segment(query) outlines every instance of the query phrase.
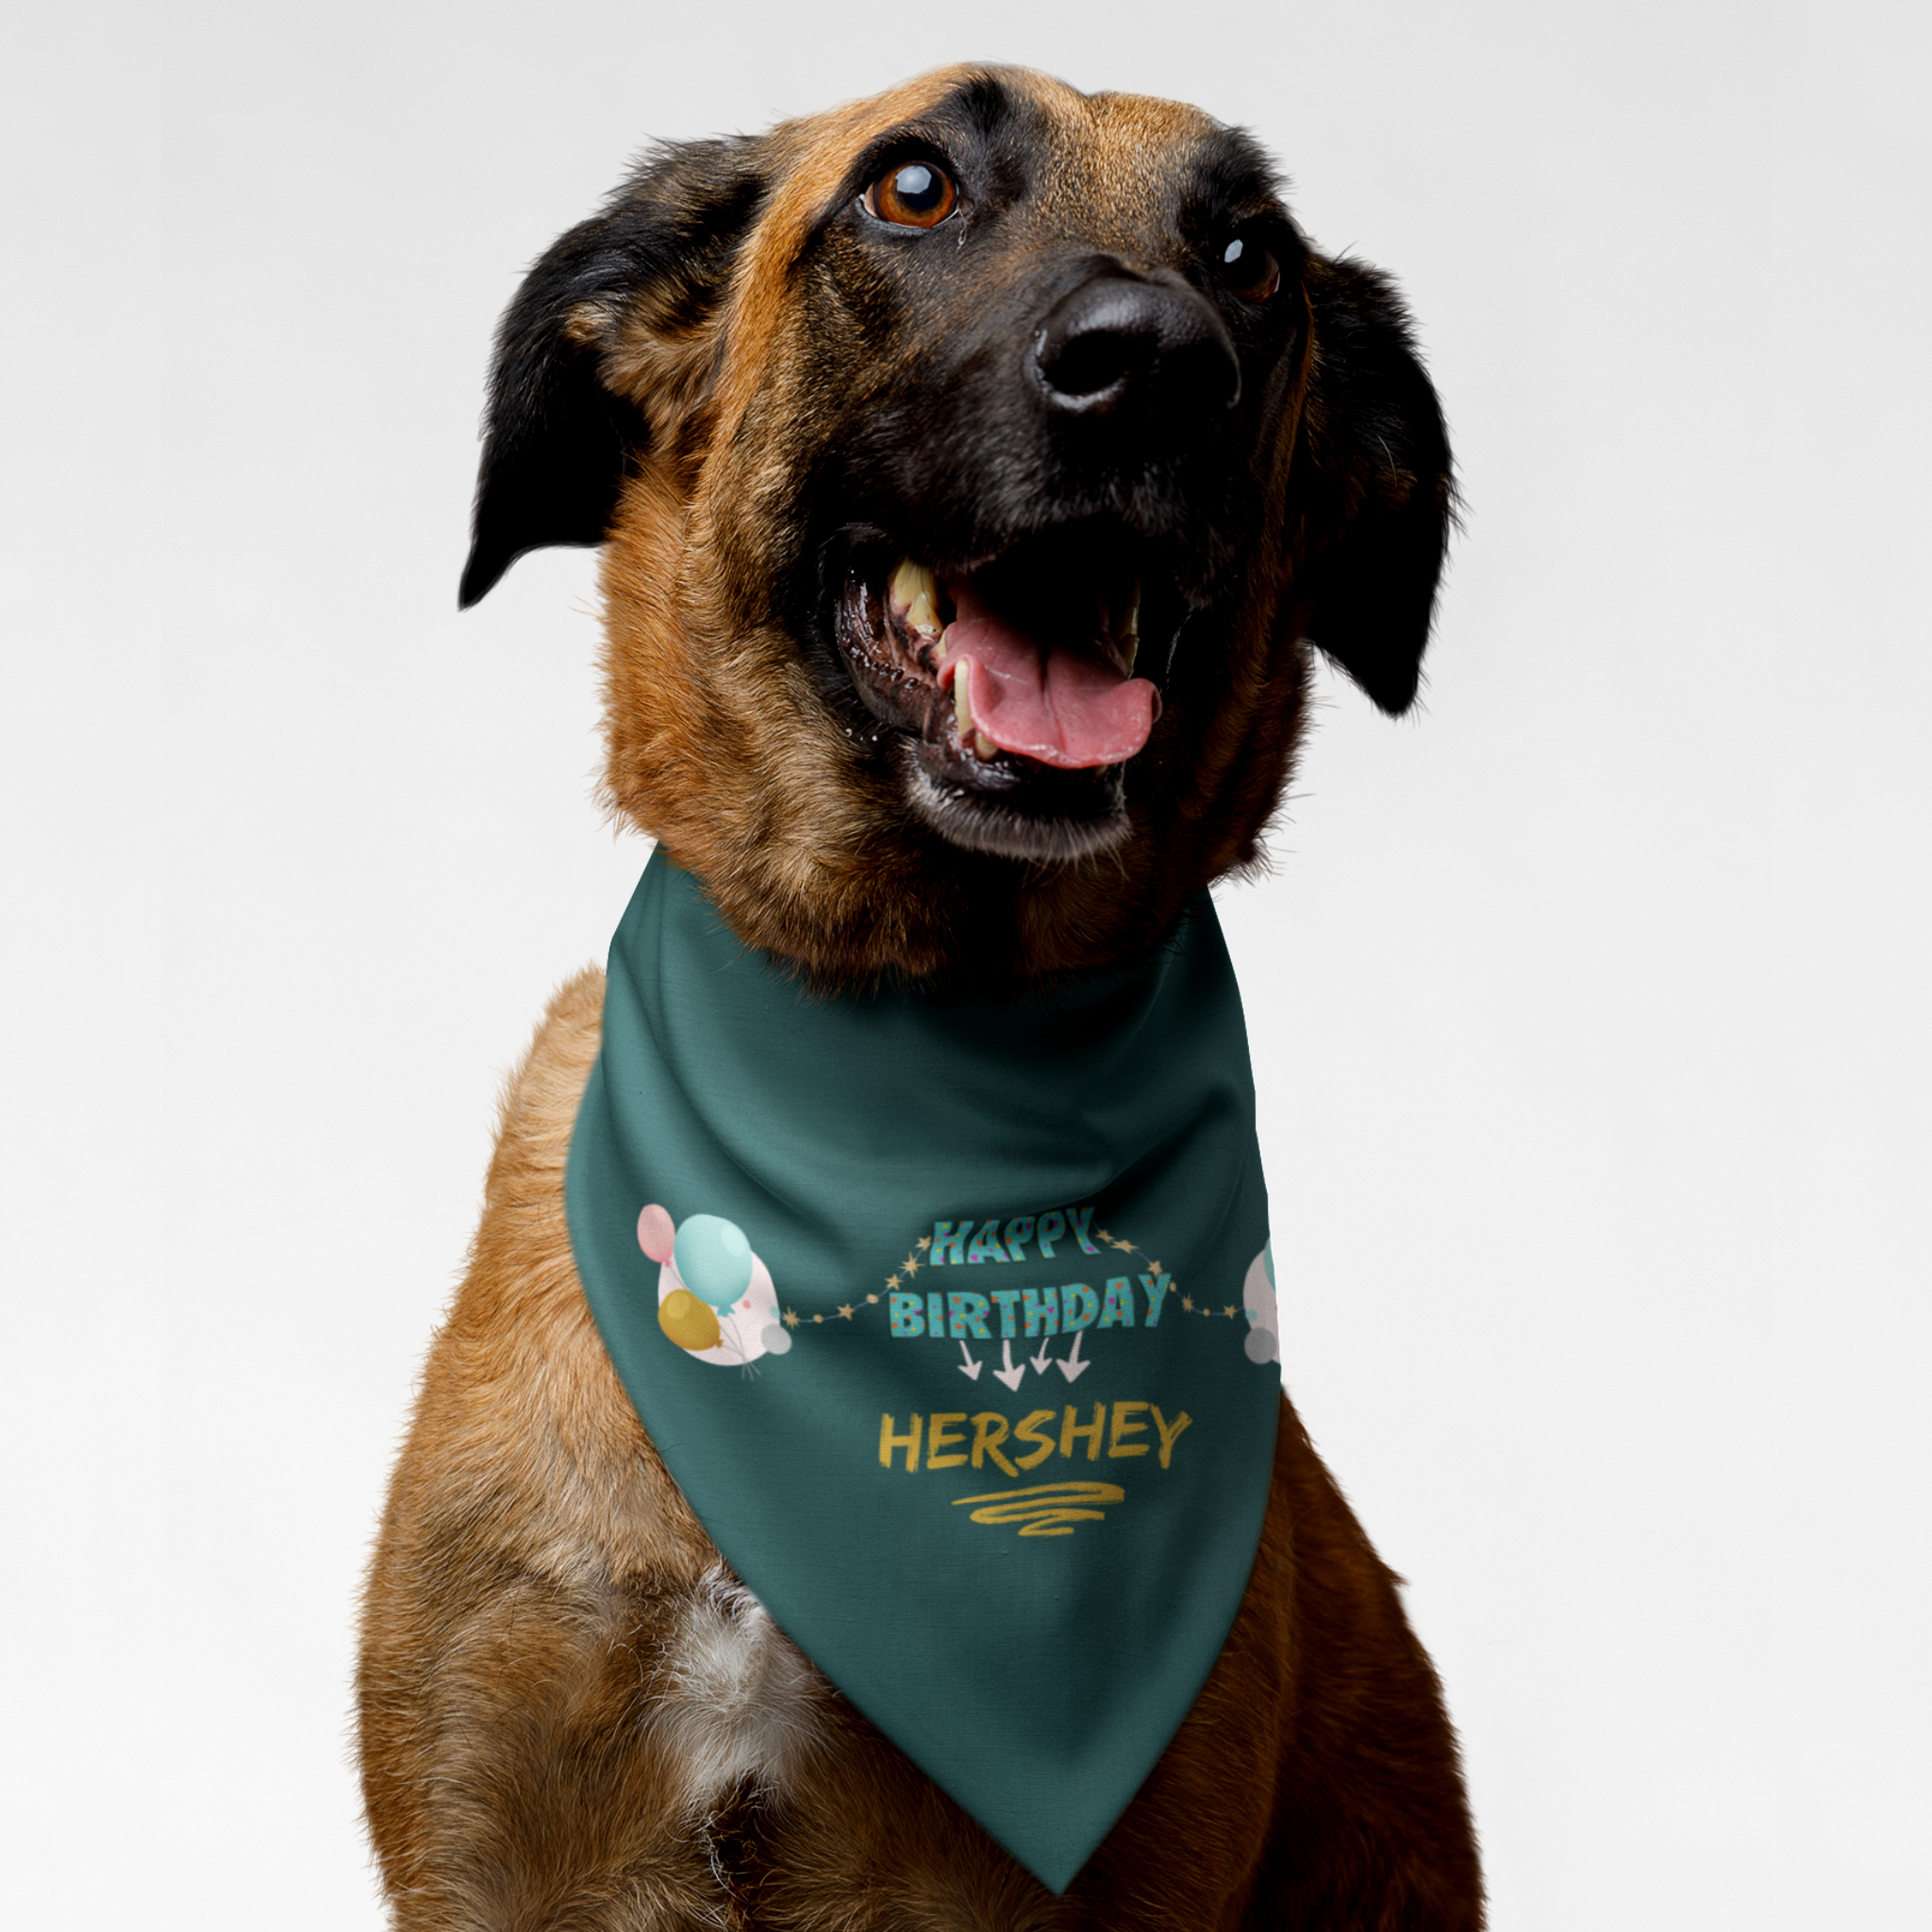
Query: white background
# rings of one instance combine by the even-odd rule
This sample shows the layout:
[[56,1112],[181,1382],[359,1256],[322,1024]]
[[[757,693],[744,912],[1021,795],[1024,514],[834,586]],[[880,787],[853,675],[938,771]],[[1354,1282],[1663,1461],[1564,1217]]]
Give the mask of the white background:
[[1032,61],[1085,85],[1178,94],[1254,128],[1287,165],[1309,233],[1393,269],[1411,296],[1453,426],[1468,500],[1421,712],[1392,724],[1331,677],[1271,880],[1222,895],[1252,1018],[1283,1281],[1289,1383],[1408,1597],[1460,1723],[1501,1932],[1926,1927],[1927,1869],[1927,824],[1925,16],[1920,7],[1221,5],[700,6],[175,2],[16,10],[5,69],[4,567],[6,1646],[0,1915],[11,1928],[375,1926],[346,1735],[354,1593],[415,1373],[475,1216],[496,1089],[553,985],[602,951],[642,857],[594,811],[593,565],[587,552],[527,558],[475,613],[455,613],[489,332],[525,263],[611,187],[642,139],[758,127],[960,56]]

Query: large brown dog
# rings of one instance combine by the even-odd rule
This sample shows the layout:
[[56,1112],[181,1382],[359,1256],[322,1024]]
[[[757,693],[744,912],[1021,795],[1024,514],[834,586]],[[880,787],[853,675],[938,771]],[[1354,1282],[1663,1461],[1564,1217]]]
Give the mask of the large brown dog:
[[[667,148],[536,266],[504,323],[465,603],[536,544],[605,543],[609,800],[698,878],[739,934],[824,985],[949,976],[1016,983],[1091,969],[1160,942],[1191,894],[1254,858],[1297,747],[1314,641],[1391,712],[1414,696],[1452,493],[1441,417],[1387,282],[1305,247],[1253,145],[1189,107],[1074,91],[1027,72],[954,70],[760,137]],[[1266,1527],[1243,1607],[1198,1706],[1064,1898],[1033,1880],[815,1674],[724,1567],[647,1440],[593,1328],[574,1268],[560,1186],[576,1102],[598,1044],[601,977],[589,973],[559,993],[509,1091],[469,1277],[432,1354],[368,1587],[360,1701],[368,1816],[398,1924],[413,1928],[1474,1928],[1483,1920],[1474,1843],[1439,1688],[1383,1568],[1285,1405]],[[947,614],[965,610],[1037,644],[1033,716],[1060,708],[1063,739],[1032,754],[932,648]],[[1135,656],[1160,693],[1151,737],[1122,697]]]

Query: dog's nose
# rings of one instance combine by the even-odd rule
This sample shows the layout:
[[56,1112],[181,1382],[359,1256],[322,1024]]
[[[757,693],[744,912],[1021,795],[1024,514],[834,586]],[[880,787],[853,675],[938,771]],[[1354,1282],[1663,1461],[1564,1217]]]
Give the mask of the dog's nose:
[[1091,415],[1193,416],[1230,408],[1239,398],[1241,375],[1234,345],[1222,321],[1206,300],[1189,287],[1112,274],[1086,282],[1054,304],[1035,339],[1032,358],[1050,408]]

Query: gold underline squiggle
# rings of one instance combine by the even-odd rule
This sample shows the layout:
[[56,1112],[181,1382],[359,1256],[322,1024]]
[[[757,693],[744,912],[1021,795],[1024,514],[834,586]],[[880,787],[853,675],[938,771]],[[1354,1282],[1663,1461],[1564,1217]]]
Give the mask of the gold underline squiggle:
[[972,1522],[999,1526],[1017,1525],[1021,1537],[1071,1535],[1076,1523],[1105,1520],[1105,1507],[1124,1501],[1125,1491],[1119,1486],[1102,1482],[1070,1482],[954,1499],[954,1507],[973,1506]]

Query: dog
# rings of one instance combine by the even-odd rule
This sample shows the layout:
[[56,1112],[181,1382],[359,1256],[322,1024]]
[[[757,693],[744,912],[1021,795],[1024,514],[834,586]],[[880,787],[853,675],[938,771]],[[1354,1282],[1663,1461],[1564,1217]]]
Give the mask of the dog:
[[[1298,750],[1317,647],[1391,715],[1414,700],[1455,504],[1446,433],[1399,297],[1379,273],[1307,246],[1254,142],[1188,106],[1074,89],[1023,70],[970,66],[751,137],[666,145],[530,270],[498,337],[464,606],[538,545],[603,545],[608,803],[689,875],[740,944],[795,974],[800,1003],[862,989],[966,986],[984,995],[1079,983],[1158,950],[1208,883],[1254,865]],[[599,1048],[605,982],[592,971],[558,992],[508,1090],[469,1274],[429,1357],[366,1585],[358,1691],[366,1815],[398,1927],[1173,1928],[1476,1928],[1483,1890],[1452,1729],[1394,1586],[1282,1397],[1258,1543],[1237,1616],[1193,1707],[1077,1877],[1049,1890],[830,1685],[721,1555],[639,1418],[585,1300],[563,1201],[572,1128]],[[935,640],[972,624],[978,658],[939,660]]]

